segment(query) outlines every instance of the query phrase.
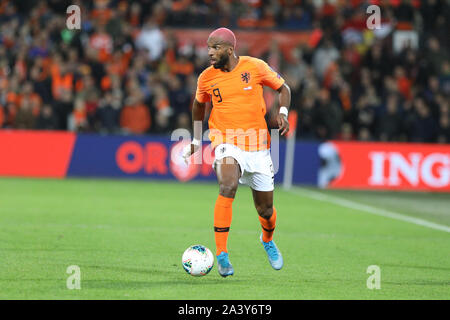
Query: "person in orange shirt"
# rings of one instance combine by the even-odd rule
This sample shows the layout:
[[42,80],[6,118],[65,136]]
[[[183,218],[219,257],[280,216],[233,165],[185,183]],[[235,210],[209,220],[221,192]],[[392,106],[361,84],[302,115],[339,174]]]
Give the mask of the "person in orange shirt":
[[215,153],[214,169],[219,183],[219,194],[215,204],[214,215],[214,225],[217,261],[219,274],[224,277],[234,274],[234,270],[229,260],[227,242],[232,216],[232,205],[239,182],[250,186],[262,229],[260,240],[268,256],[271,265],[276,271],[283,267],[283,259],[280,251],[272,240],[278,211],[273,207],[274,173],[270,150],[270,138],[264,116],[266,112],[266,108],[263,96],[263,86],[267,86],[279,92],[278,99],[281,107],[277,119],[281,136],[289,132],[289,124],[287,118],[291,97],[290,89],[280,75],[270,68],[266,62],[250,56],[237,56],[235,51],[236,39],[233,31],[221,27],[210,34],[207,43],[211,65],[200,74],[197,84],[197,89],[192,109],[192,117],[194,124],[194,140],[183,150],[183,155],[186,159],[199,150],[202,134],[197,128],[204,118],[206,103],[210,101],[213,106],[208,123],[209,123],[211,145]]
[[141,102],[140,98],[135,96],[129,96],[120,114],[120,124],[121,128],[127,132],[134,134],[142,134],[146,133],[149,129],[151,125],[151,119],[150,112],[147,106]]

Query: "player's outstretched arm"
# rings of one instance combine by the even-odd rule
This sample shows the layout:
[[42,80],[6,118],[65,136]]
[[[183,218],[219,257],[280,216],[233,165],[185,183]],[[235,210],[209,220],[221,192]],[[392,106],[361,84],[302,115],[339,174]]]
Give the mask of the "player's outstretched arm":
[[291,99],[291,91],[289,87],[285,82],[277,91],[279,92],[279,97],[280,111],[277,117],[278,127],[279,125],[279,130],[281,133],[281,135],[286,135],[289,131],[289,123],[287,117],[287,113],[290,105]]
[[200,142],[202,141],[202,123],[204,118],[205,110],[205,103],[201,103],[196,99],[194,99],[192,110],[193,132],[193,139],[191,144],[187,146],[183,151],[183,156],[187,164],[188,158],[198,150],[200,146]]

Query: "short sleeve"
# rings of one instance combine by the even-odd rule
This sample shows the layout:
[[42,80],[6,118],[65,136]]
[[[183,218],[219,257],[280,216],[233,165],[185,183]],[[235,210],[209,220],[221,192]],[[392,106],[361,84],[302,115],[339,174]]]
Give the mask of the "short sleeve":
[[197,84],[196,94],[195,96],[196,100],[201,103],[209,102],[211,99],[210,95],[207,91],[207,86],[205,83],[203,73],[198,77]]
[[277,90],[284,84],[285,80],[265,62],[259,59],[258,63],[259,71],[261,79],[262,84],[271,88],[275,90]]

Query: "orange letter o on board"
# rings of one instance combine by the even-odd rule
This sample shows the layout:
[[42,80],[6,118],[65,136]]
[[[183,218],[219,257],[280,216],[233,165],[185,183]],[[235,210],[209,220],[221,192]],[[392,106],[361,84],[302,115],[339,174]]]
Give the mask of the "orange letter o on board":
[[[142,146],[136,142],[124,142],[118,149],[116,153],[116,162],[119,168],[123,171],[129,174],[135,173],[142,169],[144,162],[144,151]],[[132,155],[133,157],[131,160],[128,155]]]

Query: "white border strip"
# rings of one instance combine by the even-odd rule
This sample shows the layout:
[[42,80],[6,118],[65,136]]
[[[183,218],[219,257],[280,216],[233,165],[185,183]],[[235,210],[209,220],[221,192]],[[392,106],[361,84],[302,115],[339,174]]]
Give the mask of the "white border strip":
[[315,191],[303,189],[304,188],[294,188],[286,191],[299,195],[306,196],[316,200],[329,202],[340,206],[377,215],[403,221],[415,224],[421,226],[450,233],[450,227],[425,220],[418,218],[411,217],[406,215],[391,211],[359,203],[338,197],[334,196],[327,195],[323,193]]

